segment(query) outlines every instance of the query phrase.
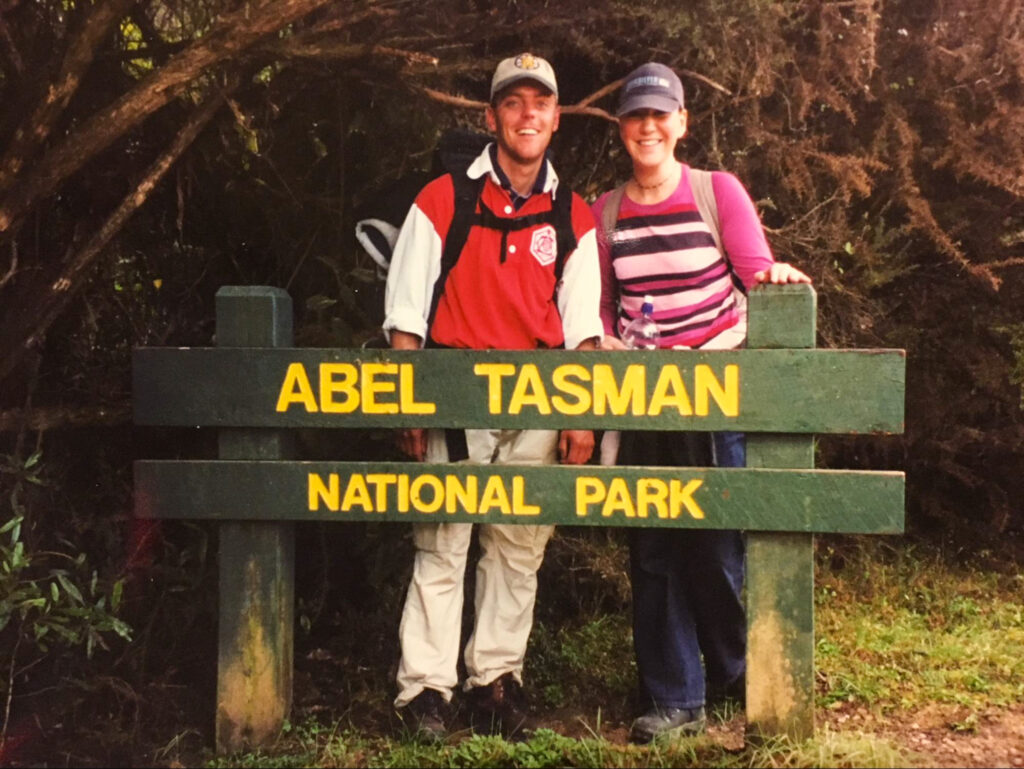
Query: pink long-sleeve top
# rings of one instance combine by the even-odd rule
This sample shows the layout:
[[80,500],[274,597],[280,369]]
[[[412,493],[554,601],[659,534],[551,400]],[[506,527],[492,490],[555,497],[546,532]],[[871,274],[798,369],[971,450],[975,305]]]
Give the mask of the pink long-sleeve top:
[[[774,261],[755,207],[747,191],[736,177],[726,172],[713,172],[712,179],[723,247],[728,255],[728,264],[715,245],[711,232],[699,214],[689,182],[689,167],[684,165],[679,185],[667,199],[654,205],[642,205],[623,195],[615,230],[598,239],[601,274],[601,316],[606,334],[618,336],[629,321],[639,315],[644,295],[652,296],[662,347],[731,348],[742,345],[746,330],[745,302],[734,292],[733,272],[746,288],[753,286],[755,273],[769,268]],[[600,228],[607,192],[591,208]]]

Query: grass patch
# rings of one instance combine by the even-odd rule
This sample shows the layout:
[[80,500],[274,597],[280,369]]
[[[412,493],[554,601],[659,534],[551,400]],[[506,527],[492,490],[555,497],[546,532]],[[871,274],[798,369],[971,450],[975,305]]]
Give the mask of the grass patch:
[[474,735],[452,744],[434,746],[387,739],[368,739],[351,731],[337,730],[326,740],[307,729],[300,729],[294,736],[284,740],[279,754],[241,754],[209,762],[205,765],[216,769],[231,766],[252,768],[313,766],[322,767],[346,766],[385,769],[414,766],[431,768],[510,767],[517,769],[539,769],[547,767],[747,767],[914,767],[916,757],[902,753],[888,741],[844,734],[824,730],[814,738],[800,742],[778,739],[732,752],[708,737],[683,738],[669,745],[637,746],[614,744],[600,737],[572,739],[548,730],[540,730],[527,742],[509,742],[499,737]]
[[858,702],[881,714],[892,710],[919,707],[929,703],[951,703],[978,710],[1024,701],[1024,579],[1020,574],[1003,574],[945,562],[935,554],[921,555],[910,549],[894,549],[877,545],[857,547],[839,570],[818,569],[816,611],[816,664],[819,682],[818,704],[835,708],[846,702]]

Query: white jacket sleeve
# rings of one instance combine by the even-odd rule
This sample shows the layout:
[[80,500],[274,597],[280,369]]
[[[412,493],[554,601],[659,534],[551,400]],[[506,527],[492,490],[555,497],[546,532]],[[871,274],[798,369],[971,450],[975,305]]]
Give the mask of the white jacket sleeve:
[[561,317],[566,349],[575,349],[580,343],[595,337],[600,340],[604,333],[599,311],[601,287],[596,235],[593,227],[581,238],[575,251],[567,258],[557,298],[557,304]]
[[417,206],[412,205],[399,234],[388,273],[385,291],[385,319],[382,327],[389,340],[391,329],[417,335],[423,344],[426,337],[428,319],[434,286],[440,275],[441,259],[443,244],[429,217]]

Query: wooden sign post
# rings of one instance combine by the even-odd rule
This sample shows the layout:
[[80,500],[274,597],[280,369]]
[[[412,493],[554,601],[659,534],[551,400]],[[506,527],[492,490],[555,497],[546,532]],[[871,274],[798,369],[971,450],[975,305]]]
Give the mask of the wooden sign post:
[[[265,744],[284,723],[291,701],[294,548],[291,527],[293,520],[445,521],[734,529],[747,531],[747,714],[750,734],[804,737],[813,732],[813,532],[900,533],[903,529],[903,473],[812,469],[814,433],[902,433],[905,354],[898,350],[815,350],[815,292],[808,286],[766,286],[750,292],[749,349],[725,351],[530,351],[297,349],[290,346],[290,299],[278,288],[224,288],[218,294],[216,348],[139,348],[133,358],[135,422],[141,425],[205,425],[221,428],[219,460],[135,462],[136,516],[155,518],[203,518],[221,521],[220,644],[216,743],[222,753]],[[747,468],[438,465],[410,462],[294,462],[288,440],[290,427],[377,427],[542,428],[737,431],[747,432]]]

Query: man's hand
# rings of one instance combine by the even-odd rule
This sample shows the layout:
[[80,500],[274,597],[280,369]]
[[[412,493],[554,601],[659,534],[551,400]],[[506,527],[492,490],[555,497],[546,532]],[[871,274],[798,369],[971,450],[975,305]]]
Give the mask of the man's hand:
[[[396,430],[396,444],[401,452],[417,461],[423,461],[426,453],[426,431],[422,428],[402,428]],[[416,350],[421,349],[422,341],[419,336],[410,333],[392,329],[390,333],[390,343],[392,349],[407,350]]]
[[771,265],[770,269],[761,271],[755,274],[754,278],[756,282],[761,283],[781,284],[792,283],[811,283],[811,278],[798,269],[787,263],[780,262],[776,262]]
[[561,430],[558,447],[560,462],[564,464],[584,464],[591,458],[595,444],[592,430]]
[[425,457],[427,441],[426,436],[426,430],[423,428],[404,428],[396,430],[396,442],[397,446],[402,453],[418,461],[423,461]]

